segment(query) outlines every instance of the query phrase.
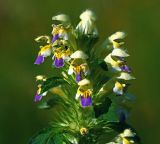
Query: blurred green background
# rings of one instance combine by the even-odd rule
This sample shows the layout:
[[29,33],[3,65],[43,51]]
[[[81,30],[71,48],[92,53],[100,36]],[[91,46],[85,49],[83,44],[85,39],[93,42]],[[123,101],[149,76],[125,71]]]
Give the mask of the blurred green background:
[[49,121],[53,118],[52,111],[47,111],[38,110],[35,103],[32,101],[36,90],[35,79],[34,77],[38,74],[52,74],[53,70],[49,60],[44,64],[38,67],[33,64],[38,51],[38,45],[35,45],[34,38],[42,34],[50,34],[52,21],[51,16],[61,13],[65,13],[69,15],[76,24],[79,20],[79,14],[88,7],[95,11],[98,17],[97,25],[99,30],[101,41],[114,32],[118,30],[124,30],[129,34],[126,40],[131,57],[129,59],[129,64],[133,67],[135,75],[137,79],[129,90],[136,95],[137,99],[133,106],[132,114],[129,122],[136,128],[140,135],[144,144],[159,144],[159,123],[160,119],[159,112],[159,107],[160,96],[159,92],[160,68],[160,50],[159,46],[160,36],[160,9],[159,11],[160,2],[153,0],[81,0],[42,0],[0,0],[0,7],[0,67],[1,65],[0,75],[0,144],[25,144],[32,135],[39,130],[47,125]]

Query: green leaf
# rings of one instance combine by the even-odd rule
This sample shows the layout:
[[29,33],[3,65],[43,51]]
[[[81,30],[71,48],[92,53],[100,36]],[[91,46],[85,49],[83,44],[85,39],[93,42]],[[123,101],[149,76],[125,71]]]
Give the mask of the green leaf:
[[95,116],[96,117],[98,117],[102,115],[103,114],[107,113],[109,109],[109,108],[111,105],[112,101],[107,97],[105,97],[105,98],[101,103],[94,105],[92,106],[94,106]]
[[91,50],[97,42],[98,41],[98,37],[94,35],[79,35],[79,32],[78,35],[77,44],[86,54],[90,55]]
[[97,103],[101,101],[103,101],[104,98],[108,96],[109,98],[112,93],[113,89],[116,79],[114,78],[113,78],[109,80],[101,86],[101,89],[100,87],[95,97],[94,98],[94,102]]
[[50,139],[52,136],[53,132],[51,127],[50,127],[43,129],[34,136],[29,140],[28,144],[49,144]]
[[99,61],[98,63],[103,70],[108,71],[108,67],[105,61],[103,60]]
[[43,129],[34,136],[29,140],[28,144],[72,144],[70,140],[71,140],[71,136],[67,138],[69,138],[70,139],[66,139],[66,136],[65,138],[64,134],[61,129],[54,127],[55,128],[51,127],[46,127],[48,128]]
[[90,135],[92,136],[92,140],[94,140],[94,143],[97,144],[103,144],[112,140],[117,134],[117,132],[110,128],[107,121],[99,118],[97,120],[97,124],[93,127],[90,129]]
[[113,102],[112,103],[107,113],[108,114],[106,114],[103,116],[105,120],[106,118],[106,120],[111,122],[115,122],[119,121],[119,118],[117,114],[117,104]]
[[66,144],[64,141],[64,137],[62,135],[58,134],[57,133],[54,137],[54,144]]
[[41,103],[38,107],[40,109],[50,109],[59,104],[64,102],[64,101],[60,96],[56,95],[54,95],[54,96],[47,100]]
[[108,67],[106,63],[103,59],[96,59],[93,61],[94,65],[96,65],[103,69],[103,70],[108,71]]
[[78,144],[78,141],[76,137],[68,133],[67,133],[63,134],[63,135],[67,141],[73,144]]
[[106,71],[108,71],[108,66],[104,60],[102,59],[97,59],[99,58],[95,59],[95,57],[93,61],[91,61],[91,64],[97,67],[97,66]]
[[49,78],[45,81],[42,83],[41,89],[42,89],[40,94],[42,94],[50,89],[54,87],[56,87],[63,84],[67,83],[65,80],[59,77],[52,77],[50,78]]

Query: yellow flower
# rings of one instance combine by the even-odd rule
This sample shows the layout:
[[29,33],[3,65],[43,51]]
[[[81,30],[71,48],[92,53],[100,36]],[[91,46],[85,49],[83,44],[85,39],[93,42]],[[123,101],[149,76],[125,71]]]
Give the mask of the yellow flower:
[[132,144],[135,142],[132,140],[126,139],[129,138],[133,138],[136,134],[129,129],[125,129],[123,132],[123,133],[120,134],[120,136],[122,139],[122,143],[125,144]]
[[84,135],[88,133],[88,132],[87,128],[82,127],[80,130],[81,135]]
[[124,42],[122,42],[118,41],[121,39],[124,39],[126,36],[127,35],[123,32],[117,32],[113,34],[108,38],[111,43],[113,44],[113,48],[120,48],[122,44],[123,46]]
[[122,138],[122,143],[125,144],[133,144],[133,143],[126,139],[127,138]]
[[89,68],[86,62],[84,61],[86,60],[78,59],[73,59],[68,70],[68,74],[71,75],[74,73],[75,74],[75,78],[76,82],[78,82],[82,80],[84,76],[87,76],[85,75],[89,74]]
[[123,95],[123,91],[125,86],[127,86],[125,84],[121,84],[121,83],[117,81],[115,84],[114,89],[113,87],[113,92],[119,95]]
[[61,25],[51,25],[53,26],[52,35],[53,35],[52,42],[53,43],[58,39],[68,40],[69,38],[68,33],[70,29],[69,25],[68,27],[64,27],[64,26],[60,24]]
[[86,107],[91,106],[92,102],[92,91],[93,91],[91,83],[88,79],[85,79],[81,80],[79,83],[78,81],[79,89],[78,87],[77,92],[75,98],[77,100],[80,98],[81,103],[82,107]]
[[92,105],[92,89],[87,89],[83,87],[79,87],[77,91],[76,98],[75,96],[76,100],[78,100],[80,96],[81,106],[84,107],[88,107]]
[[119,60],[116,61],[113,59],[111,54],[107,55],[104,59],[105,62],[111,65],[112,68],[118,71],[121,71],[120,66],[123,62]]
[[71,53],[71,52],[70,48],[65,49],[62,47],[58,48],[57,47],[54,51],[54,55],[52,59],[54,60],[53,64],[56,68],[60,68],[64,66],[65,62],[65,60],[69,58],[69,56]]
[[36,59],[34,63],[34,64],[39,65],[44,62],[45,57],[47,57],[51,55],[51,50],[52,52],[51,48],[52,50],[52,45],[50,44],[44,46],[40,46],[40,50]]
[[41,49],[38,54],[39,55],[44,55],[42,56],[46,57],[51,55],[51,51],[52,45],[51,44],[47,44],[49,45],[41,46],[40,49]]

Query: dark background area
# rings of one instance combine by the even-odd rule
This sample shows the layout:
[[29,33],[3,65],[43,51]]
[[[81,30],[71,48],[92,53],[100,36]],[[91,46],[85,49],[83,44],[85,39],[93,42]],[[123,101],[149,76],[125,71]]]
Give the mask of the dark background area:
[[125,30],[128,34],[126,41],[130,55],[129,63],[134,70],[134,74],[137,78],[130,89],[130,91],[136,95],[137,99],[133,105],[132,113],[129,122],[136,128],[140,135],[144,144],[159,144],[159,123],[160,119],[159,112],[159,106],[160,96],[159,92],[160,70],[160,49],[159,45],[160,39],[160,9],[159,11],[160,2],[155,0],[84,0],[48,0],[44,1],[40,0],[1,0],[0,3],[0,71],[0,138],[0,144],[25,144],[32,135],[39,130],[47,125],[54,117],[51,111],[47,111],[38,110],[35,103],[32,101],[36,90],[36,86],[34,77],[38,74],[52,74],[51,61],[47,60],[46,63],[38,67],[33,64],[38,51],[38,45],[34,42],[34,38],[43,34],[50,34],[52,21],[52,16],[61,13],[65,13],[69,15],[76,25],[79,20],[79,14],[85,9],[90,8],[95,11],[98,17],[97,25],[100,35],[100,41],[102,41],[108,36],[118,30]]

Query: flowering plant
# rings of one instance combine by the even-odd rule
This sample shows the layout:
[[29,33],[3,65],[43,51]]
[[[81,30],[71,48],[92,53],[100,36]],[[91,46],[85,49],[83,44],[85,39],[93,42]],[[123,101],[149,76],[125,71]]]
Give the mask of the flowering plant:
[[[134,98],[127,90],[133,80],[135,79],[132,75],[132,70],[127,64],[126,59],[129,55],[124,47],[124,43],[123,39],[127,36],[124,32],[116,32],[110,36],[99,46],[95,45],[99,37],[98,31],[95,23],[96,21],[96,15],[90,10],[85,10],[80,16],[81,20],[75,29],[70,21],[69,17],[65,14],[61,14],[53,17],[52,20],[54,21],[52,33],[52,37],[44,35],[35,39],[36,42],[41,42],[40,50],[34,64],[38,65],[42,64],[46,58],[52,56],[53,63],[53,67],[58,70],[57,76],[49,77],[42,75],[35,76],[38,83],[38,88],[34,100],[36,102],[42,101],[38,108],[45,109],[50,109],[56,107],[55,120],[46,128],[41,131],[31,138],[28,144],[106,144],[126,144],[139,143],[139,138],[133,128],[126,122],[129,115],[130,105]],[[45,97],[49,92],[52,96]]]

